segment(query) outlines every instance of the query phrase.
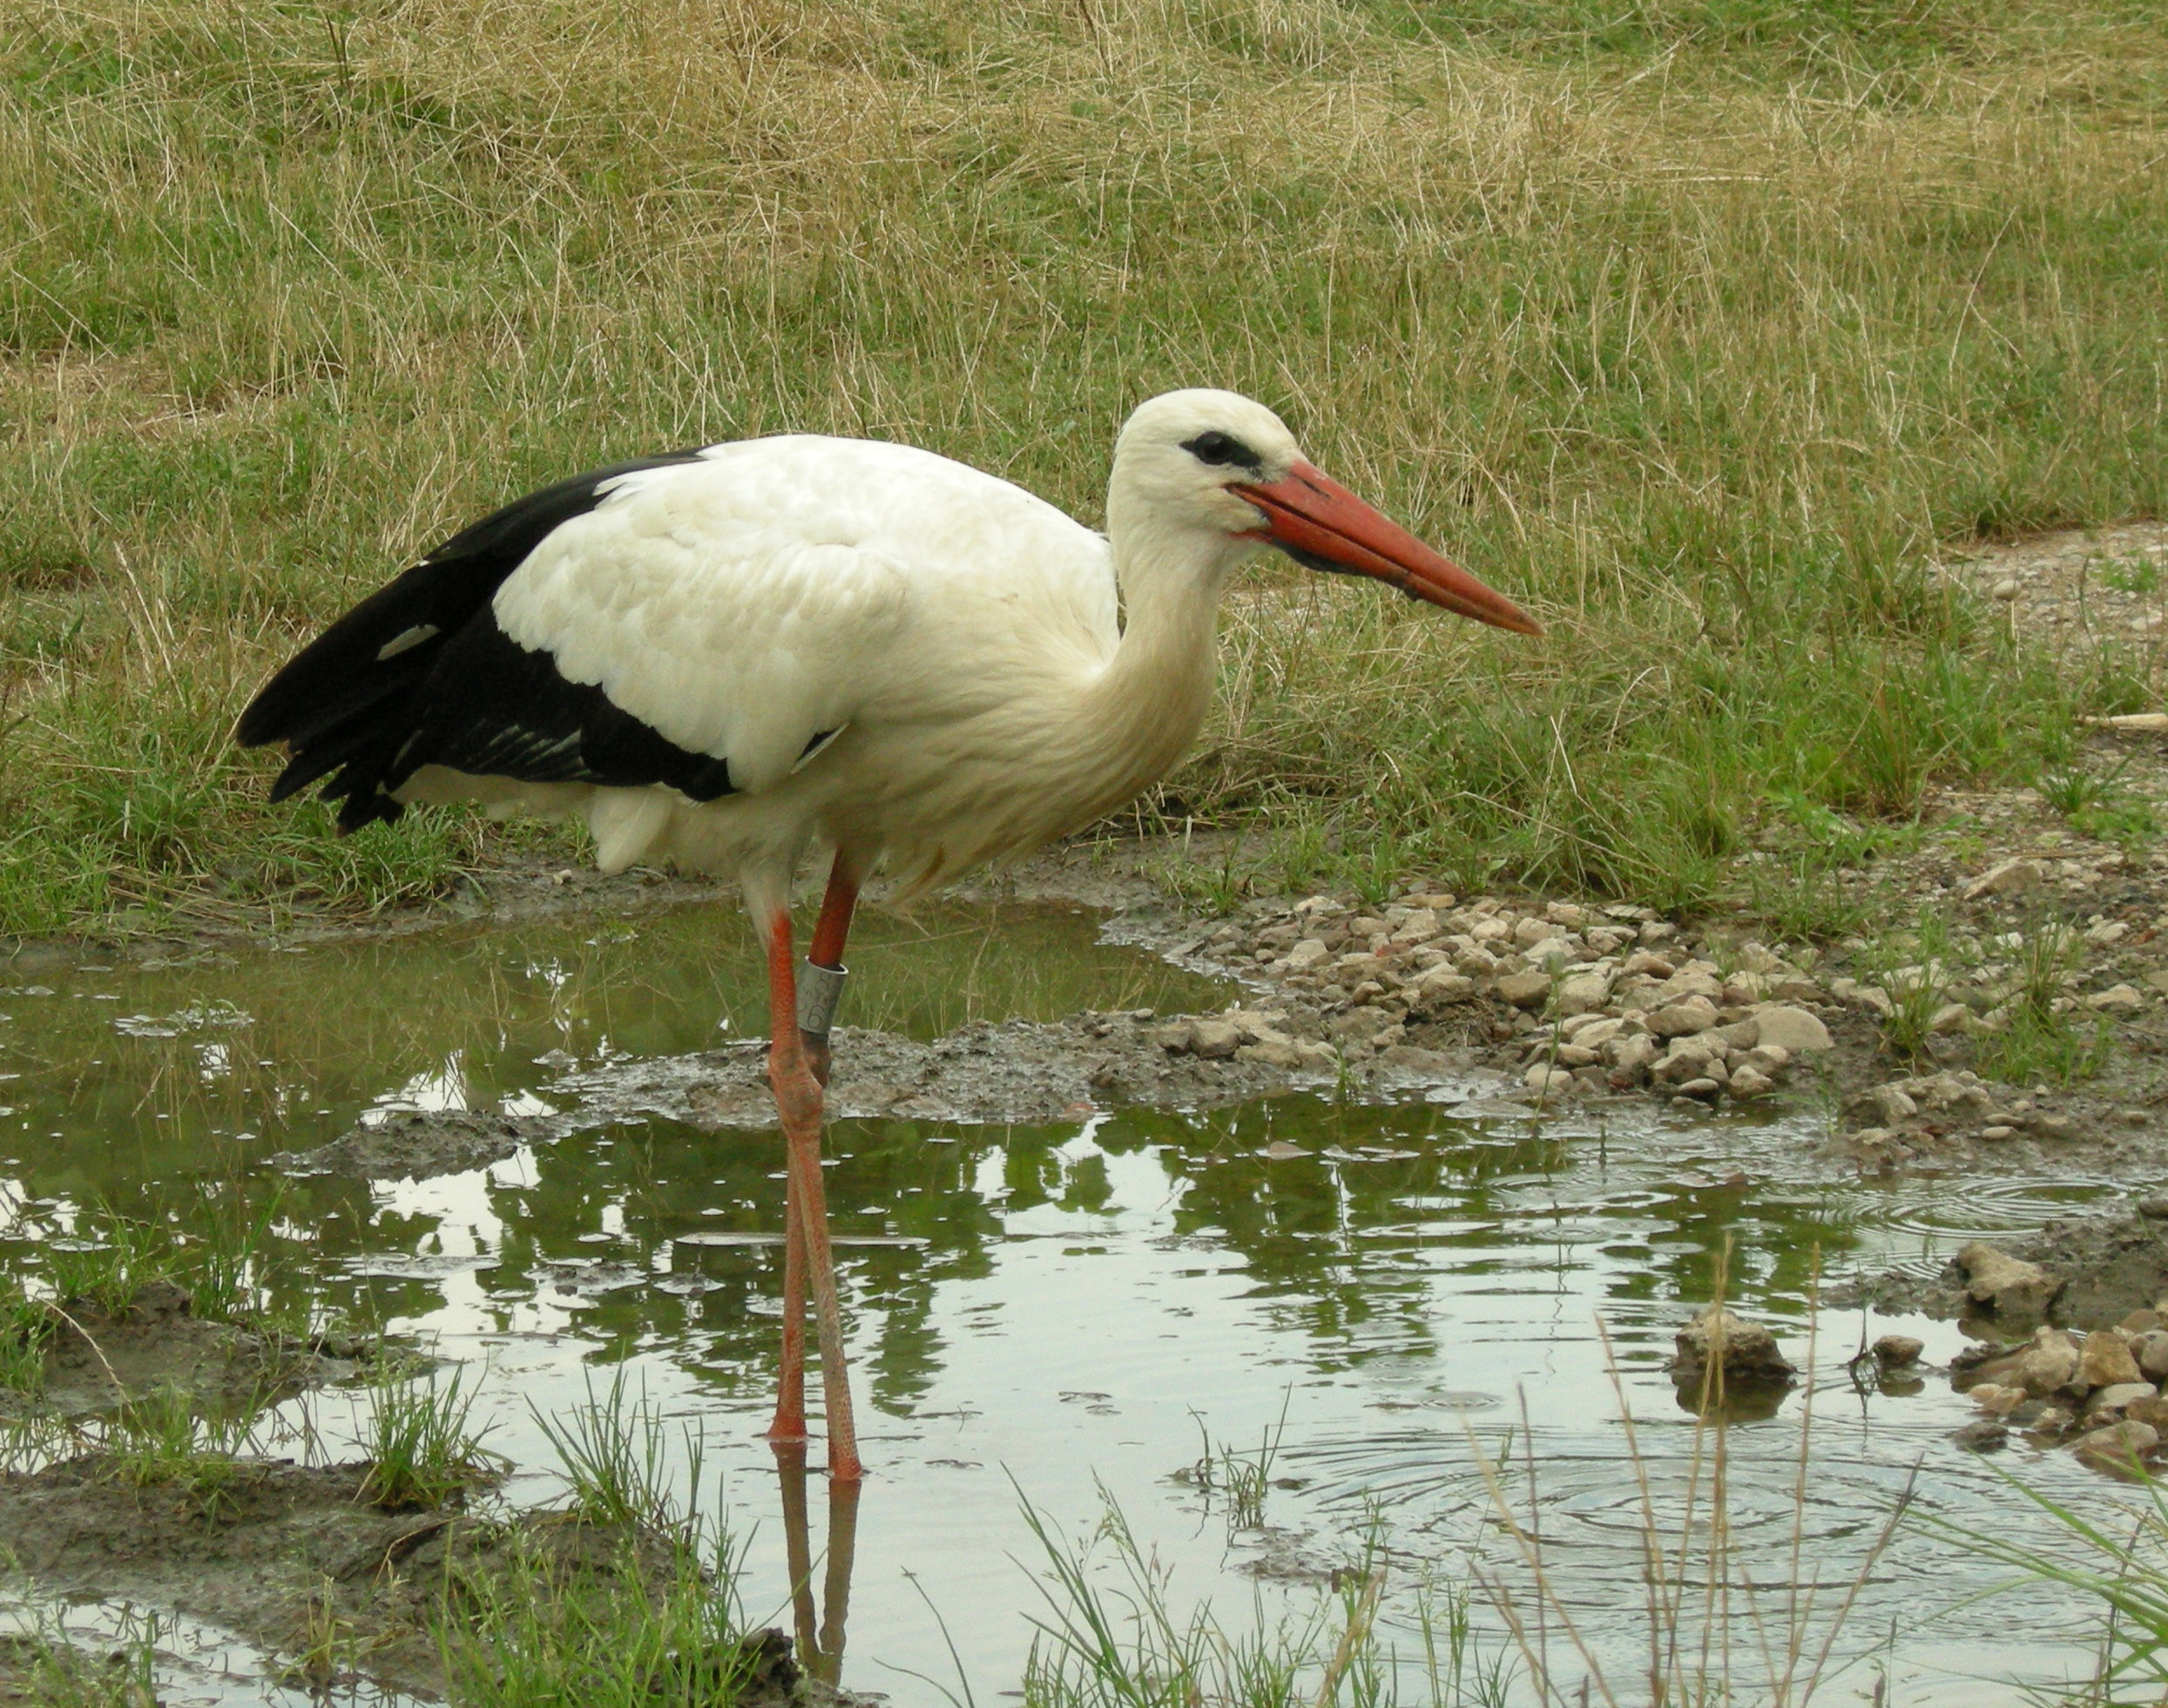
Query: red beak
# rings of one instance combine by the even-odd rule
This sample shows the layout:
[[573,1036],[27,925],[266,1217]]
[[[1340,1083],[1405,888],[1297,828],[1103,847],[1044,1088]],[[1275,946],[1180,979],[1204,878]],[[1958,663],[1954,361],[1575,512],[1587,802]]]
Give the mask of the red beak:
[[1233,483],[1228,488],[1263,511],[1267,522],[1260,533],[1313,567],[1366,574],[1397,587],[1406,593],[1474,619],[1530,636],[1542,636],[1543,627],[1515,604],[1434,550],[1307,463],[1298,461],[1285,478],[1270,483]]

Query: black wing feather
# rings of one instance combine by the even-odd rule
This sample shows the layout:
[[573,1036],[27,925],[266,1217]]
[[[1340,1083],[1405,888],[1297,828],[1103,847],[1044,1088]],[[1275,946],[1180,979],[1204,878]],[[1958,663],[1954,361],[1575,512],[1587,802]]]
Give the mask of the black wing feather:
[[683,750],[611,702],[598,685],[567,682],[547,653],[523,649],[497,629],[490,604],[498,587],[557,527],[597,507],[606,483],[624,475],[695,461],[696,450],[630,461],[562,482],[523,498],[463,530],[337,621],[274,676],[240,716],[234,737],[245,747],[281,742],[292,756],[270,795],[281,800],[325,777],[324,797],[341,801],[341,830],[399,817],[401,807],[390,795],[423,764],[534,782],[571,781],[621,786],[664,783],[703,801],[731,791],[726,760]]

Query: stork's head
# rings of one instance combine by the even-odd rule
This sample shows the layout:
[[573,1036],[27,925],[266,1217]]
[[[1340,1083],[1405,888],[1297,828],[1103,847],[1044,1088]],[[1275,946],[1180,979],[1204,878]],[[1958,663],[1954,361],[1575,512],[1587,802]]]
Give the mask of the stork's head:
[[1235,551],[1251,544],[1273,546],[1315,570],[1368,575],[1416,597],[1481,621],[1530,635],[1541,635],[1541,626],[1513,604],[1428,547],[1306,462],[1287,426],[1266,407],[1232,392],[1198,388],[1166,393],[1135,409],[1118,438],[1110,498],[1110,526],[1219,534]]

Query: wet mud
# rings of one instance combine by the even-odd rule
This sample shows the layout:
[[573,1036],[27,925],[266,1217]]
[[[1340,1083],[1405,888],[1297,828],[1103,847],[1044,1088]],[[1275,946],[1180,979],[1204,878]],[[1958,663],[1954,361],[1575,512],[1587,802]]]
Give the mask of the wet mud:
[[2017,1305],[2001,1310],[1976,1298],[1966,1272],[1955,1259],[1933,1277],[1894,1271],[1833,1293],[1832,1302],[1840,1306],[1867,1304],[1889,1313],[1915,1313],[1963,1322],[1969,1331],[1986,1336],[2028,1333],[2041,1321],[2082,1331],[2110,1328],[2135,1313],[2151,1311],[2168,1297],[2168,1198],[2149,1196],[2124,1214],[2057,1219],[2032,1233],[1996,1240],[1996,1250],[2047,1271],[2053,1290],[2044,1313]]
[[[1041,1124],[1129,1106],[1203,1111],[1343,1084],[1362,1097],[1431,1095],[1451,1099],[1516,1090],[1468,1050],[1401,1047],[1350,1072],[1312,1041],[1324,1031],[1315,1014],[1273,1009],[1204,1016],[1228,1031],[1230,1053],[1218,1059],[1168,1050],[1166,1031],[1194,1022],[1145,1010],[1075,1016],[1050,1025],[1023,1022],[970,1025],[932,1042],[854,1027],[836,1030],[826,1112],[832,1119],[895,1118],[960,1124]],[[564,1077],[542,1087],[545,1099],[567,1105],[553,1113],[517,1116],[453,1111],[375,1111],[333,1144],[273,1159],[290,1174],[330,1173],[373,1179],[422,1179],[490,1165],[530,1145],[618,1122],[658,1116],[708,1130],[772,1130],[776,1119],[763,1042],[746,1040],[716,1050],[617,1063]]]
[[530,1137],[516,1120],[496,1113],[460,1111],[400,1110],[374,1112],[333,1143],[305,1151],[280,1153],[270,1160],[290,1175],[329,1174],[369,1179],[422,1179],[485,1167],[511,1157]]

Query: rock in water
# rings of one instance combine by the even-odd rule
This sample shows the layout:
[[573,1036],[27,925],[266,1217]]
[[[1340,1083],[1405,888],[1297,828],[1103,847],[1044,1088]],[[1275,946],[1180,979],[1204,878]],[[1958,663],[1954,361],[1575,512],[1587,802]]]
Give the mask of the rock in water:
[[1953,1263],[1962,1274],[1968,1297],[2004,1316],[2035,1318],[2043,1317],[2050,1302],[2063,1286],[2063,1279],[2040,1266],[2012,1256],[1983,1242],[1973,1242],[1956,1253]]
[[1888,1333],[1874,1342],[1872,1351],[1878,1362],[1886,1367],[1901,1367],[1914,1364],[1921,1358],[1925,1344],[1916,1337]]
[[1711,1358],[1720,1351],[1722,1372],[1726,1381],[1767,1384],[1789,1383],[1796,1375],[1795,1367],[1783,1356],[1771,1331],[1718,1306],[1707,1307],[1675,1336],[1674,1381],[1683,1383],[1701,1380]]
[[2158,1450],[2160,1438],[2157,1431],[2146,1423],[2127,1421],[2090,1432],[2078,1440],[2075,1449],[2080,1459],[2097,1468],[2124,1475],[2142,1475],[2142,1461]]

